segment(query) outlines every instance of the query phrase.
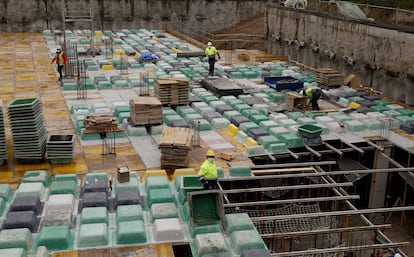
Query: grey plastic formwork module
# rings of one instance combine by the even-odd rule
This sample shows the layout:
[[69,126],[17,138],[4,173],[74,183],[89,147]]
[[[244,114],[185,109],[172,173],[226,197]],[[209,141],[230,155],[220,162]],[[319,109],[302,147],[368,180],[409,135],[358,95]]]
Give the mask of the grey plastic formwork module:
[[366,114],[367,113],[373,111],[368,107],[363,106],[363,107],[357,109],[357,112],[360,113]]
[[246,122],[250,122],[250,121],[247,117],[240,115],[242,116],[236,116],[232,117],[230,122],[236,126],[239,127],[239,125]]
[[264,102],[263,98],[257,97],[247,97],[249,98],[245,98],[244,101],[247,104],[251,106],[255,104],[263,104]]
[[208,112],[203,114],[203,118],[207,120],[209,122],[213,121],[212,120],[212,119],[217,118],[221,118],[223,117],[220,113],[216,112]]
[[33,211],[36,215],[36,216],[41,214],[42,210],[42,205],[39,196],[32,196],[26,195],[28,196],[16,196],[10,206],[9,209],[10,212],[25,211]]
[[257,129],[253,129],[249,130],[248,135],[249,136],[253,138],[255,140],[256,140],[260,137],[262,136],[266,136],[270,134],[264,129],[260,128],[255,128]]
[[226,104],[222,105],[217,105],[215,108],[215,109],[218,113],[222,114],[227,111],[233,111],[234,109],[230,106]]
[[173,120],[175,121],[171,121],[171,127],[180,127],[187,128],[189,127],[188,123],[184,120]]

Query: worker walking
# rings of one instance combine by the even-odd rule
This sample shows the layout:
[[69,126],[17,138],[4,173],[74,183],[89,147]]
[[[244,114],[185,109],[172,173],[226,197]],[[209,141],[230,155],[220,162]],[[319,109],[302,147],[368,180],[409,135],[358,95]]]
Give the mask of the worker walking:
[[200,182],[203,184],[204,189],[218,189],[217,178],[217,170],[216,165],[214,161],[215,157],[215,155],[214,151],[210,149],[210,150],[207,151],[206,155],[206,159],[201,165],[198,174]]
[[310,99],[309,102],[311,104],[312,108],[312,110],[320,110],[318,103],[318,101],[320,98],[322,94],[322,92],[320,88],[316,88],[308,87],[303,92],[303,93],[306,97]]
[[208,59],[209,67],[209,74],[210,76],[214,76],[214,68],[216,60],[216,54],[219,60],[221,59],[220,55],[216,48],[213,46],[211,42],[208,42],[207,44],[207,48],[205,49],[205,53]]
[[57,70],[59,74],[59,81],[61,81],[62,77],[62,73],[67,61],[67,56],[65,52],[63,51],[62,50],[61,46],[57,46],[56,49],[56,54],[51,63],[56,63],[57,65]]

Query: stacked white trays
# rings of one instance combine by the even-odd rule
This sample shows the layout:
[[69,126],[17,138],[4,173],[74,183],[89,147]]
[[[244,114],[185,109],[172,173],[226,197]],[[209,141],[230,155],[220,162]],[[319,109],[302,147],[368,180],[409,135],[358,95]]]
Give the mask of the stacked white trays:
[[7,159],[6,140],[5,135],[4,122],[3,107],[3,103],[1,99],[0,101],[0,165],[2,165]]
[[11,102],[8,107],[8,113],[13,140],[13,149],[15,158],[22,162],[37,162],[43,160],[46,150],[46,129],[42,109],[42,104],[38,98],[28,98],[24,99],[18,99]]

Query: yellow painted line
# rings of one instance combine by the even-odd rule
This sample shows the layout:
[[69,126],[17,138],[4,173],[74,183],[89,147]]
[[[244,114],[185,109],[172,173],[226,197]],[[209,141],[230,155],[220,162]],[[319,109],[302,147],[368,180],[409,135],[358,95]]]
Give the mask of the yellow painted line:
[[0,87],[0,90],[13,90],[13,87]]

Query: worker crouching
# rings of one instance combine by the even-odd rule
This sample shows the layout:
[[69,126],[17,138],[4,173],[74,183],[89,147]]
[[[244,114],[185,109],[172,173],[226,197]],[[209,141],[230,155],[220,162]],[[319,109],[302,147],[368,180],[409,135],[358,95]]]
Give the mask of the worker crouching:
[[312,108],[312,110],[320,110],[318,103],[318,101],[321,97],[323,92],[322,91],[320,88],[315,88],[307,87],[303,92],[303,93],[306,97],[310,99],[309,102]]
[[204,189],[218,189],[217,176],[217,169],[216,165],[214,161],[215,157],[215,154],[213,150],[208,150],[206,154],[206,159],[201,165],[198,173],[199,179],[202,184]]

